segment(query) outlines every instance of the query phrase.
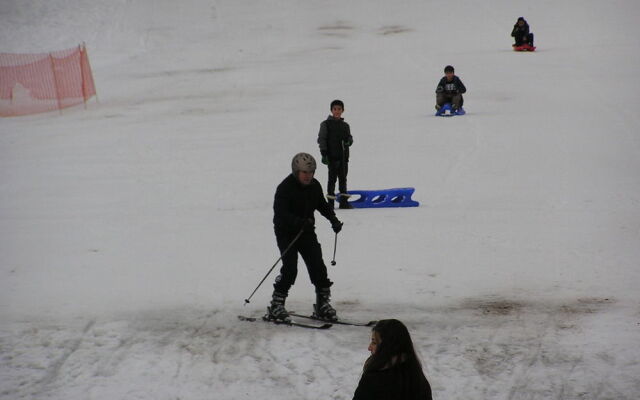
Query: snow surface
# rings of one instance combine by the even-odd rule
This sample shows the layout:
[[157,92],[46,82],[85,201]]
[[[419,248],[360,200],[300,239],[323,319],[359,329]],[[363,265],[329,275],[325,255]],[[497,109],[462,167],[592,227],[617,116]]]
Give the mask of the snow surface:
[[[299,150],[318,154],[315,136],[332,98],[343,98],[355,140],[349,177],[352,190],[415,186],[420,208],[337,211],[344,224],[330,276],[335,282],[333,302],[341,315],[352,319],[397,318],[408,324],[437,399],[637,399],[640,387],[640,117],[637,111],[640,98],[640,2],[629,0],[506,1],[346,1],[220,0],[151,1],[0,0],[0,52],[45,52],[87,43],[100,102],[55,113],[0,119],[0,399],[351,399],[367,354],[369,328],[335,326],[327,332],[237,321],[236,314],[261,315],[269,299],[273,274],[246,307],[243,302],[278,256],[271,224],[273,190],[289,171],[290,158]],[[453,64],[468,88],[465,117],[434,118],[434,88],[445,64]],[[530,22],[539,49],[531,55],[511,52],[510,29],[521,14]],[[303,266],[288,302],[289,309],[310,313],[313,291]],[[333,232],[322,218],[316,227],[328,262],[333,251]],[[316,177],[324,184],[327,170],[320,168]]]

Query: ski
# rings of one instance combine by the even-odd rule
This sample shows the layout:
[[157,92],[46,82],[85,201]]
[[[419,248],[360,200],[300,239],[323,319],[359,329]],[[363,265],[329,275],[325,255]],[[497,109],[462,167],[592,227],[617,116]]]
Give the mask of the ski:
[[308,315],[300,314],[293,312],[289,312],[289,315],[297,317],[302,318],[318,321],[327,322],[334,324],[354,326],[358,326],[371,327],[375,325],[378,321],[374,320],[367,322],[354,321],[346,320],[339,319],[334,321],[330,321],[318,318],[312,315]]
[[277,325],[281,325],[294,326],[303,328],[324,330],[332,327],[332,324],[323,320],[324,324],[314,324],[299,322],[294,320],[288,321],[269,320],[264,318],[247,317],[247,316],[238,315],[238,319],[242,321],[254,322],[258,321],[262,321],[268,323],[272,323]]

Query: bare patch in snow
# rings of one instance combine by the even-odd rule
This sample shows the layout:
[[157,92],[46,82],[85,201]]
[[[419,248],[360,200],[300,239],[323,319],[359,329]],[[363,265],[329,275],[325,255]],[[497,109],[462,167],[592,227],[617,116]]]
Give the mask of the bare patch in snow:
[[325,25],[318,27],[318,31],[320,31],[322,35],[327,36],[345,38],[350,37],[349,32],[355,29],[354,27],[347,23],[343,21],[337,21],[336,23],[329,25]]
[[379,29],[378,32],[381,35],[391,35],[405,33],[411,32],[414,30],[413,29],[405,27],[401,25],[392,25],[388,26],[384,26]]

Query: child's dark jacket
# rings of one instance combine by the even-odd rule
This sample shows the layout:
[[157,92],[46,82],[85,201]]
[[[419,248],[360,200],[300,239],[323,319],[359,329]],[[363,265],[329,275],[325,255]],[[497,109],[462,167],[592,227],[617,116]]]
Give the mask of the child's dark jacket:
[[511,34],[512,37],[516,38],[520,37],[524,37],[529,34],[530,30],[530,28],[526,20],[523,26],[519,26],[517,23],[515,24]]
[[453,79],[450,83],[447,79],[446,76],[442,78],[438,84],[436,89],[436,93],[442,93],[450,95],[458,94],[462,94],[466,92],[466,88],[462,82],[458,77],[454,75]]
[[350,132],[350,126],[345,122],[343,118],[335,118],[330,115],[326,120],[321,123],[318,138],[318,142],[321,153],[323,157],[326,156],[329,160],[344,161],[348,162],[349,158],[349,147],[353,142],[353,138]]

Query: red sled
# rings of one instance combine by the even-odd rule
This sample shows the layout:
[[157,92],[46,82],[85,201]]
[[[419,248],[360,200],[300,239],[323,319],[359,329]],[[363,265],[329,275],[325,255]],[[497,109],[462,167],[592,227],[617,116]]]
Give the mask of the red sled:
[[535,51],[536,47],[528,44],[524,44],[520,46],[513,46],[513,50],[522,52],[523,51]]

